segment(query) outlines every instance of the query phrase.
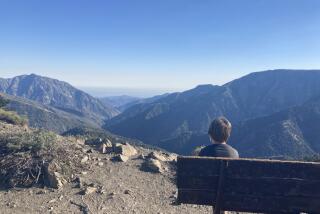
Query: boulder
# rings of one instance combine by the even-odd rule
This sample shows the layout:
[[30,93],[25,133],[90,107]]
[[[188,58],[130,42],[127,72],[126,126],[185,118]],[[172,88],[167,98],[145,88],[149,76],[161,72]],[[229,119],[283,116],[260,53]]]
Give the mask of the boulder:
[[104,154],[113,152],[113,147],[112,142],[108,139],[107,138],[104,142],[100,143],[99,147],[98,148],[99,151]]
[[63,185],[66,181],[61,174],[57,171],[62,169],[55,163],[53,162],[50,163],[46,165],[44,170],[45,180],[46,185],[52,188],[59,189],[63,187]]
[[161,173],[163,172],[163,168],[160,161],[155,159],[147,159],[142,165],[141,169],[144,171],[157,173]]
[[116,145],[115,143],[114,149],[113,147],[115,153],[118,154],[123,155],[129,157],[130,157],[137,154],[137,150],[132,146],[129,144],[121,144],[117,143]]

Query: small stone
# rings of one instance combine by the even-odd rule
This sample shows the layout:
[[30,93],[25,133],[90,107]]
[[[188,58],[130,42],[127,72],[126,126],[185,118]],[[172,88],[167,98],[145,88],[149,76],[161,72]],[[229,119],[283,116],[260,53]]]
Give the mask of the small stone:
[[89,173],[86,171],[82,171],[81,174],[83,175],[87,175]]
[[40,190],[35,194],[39,194],[37,195],[42,194],[46,194],[48,192],[45,190]]
[[98,162],[98,166],[103,166],[105,164],[102,162]]
[[99,150],[100,152],[104,154],[107,153],[106,150],[106,143],[105,145],[104,143],[100,145]]
[[124,194],[131,194],[131,190],[126,190],[125,189]]
[[81,161],[81,163],[86,163],[89,159],[89,157],[88,156],[84,156]]
[[53,203],[57,201],[56,199],[51,199],[53,200],[48,201],[48,203]]
[[7,206],[11,208],[15,208],[17,206],[14,202],[10,202],[6,204]]
[[97,188],[95,187],[91,187],[89,186],[85,188],[82,192],[83,195],[86,195],[91,194],[97,191]]

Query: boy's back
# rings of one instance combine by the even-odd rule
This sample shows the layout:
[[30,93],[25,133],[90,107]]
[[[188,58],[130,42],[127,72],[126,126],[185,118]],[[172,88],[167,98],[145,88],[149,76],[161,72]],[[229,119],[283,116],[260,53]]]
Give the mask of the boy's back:
[[235,158],[239,158],[239,154],[238,153],[234,148],[227,144],[212,144],[208,146],[207,146],[200,151],[199,156],[219,157],[226,157]]

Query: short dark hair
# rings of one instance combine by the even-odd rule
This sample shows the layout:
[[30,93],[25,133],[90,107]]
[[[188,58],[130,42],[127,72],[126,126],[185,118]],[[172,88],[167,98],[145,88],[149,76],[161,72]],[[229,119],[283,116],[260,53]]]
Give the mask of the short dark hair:
[[231,123],[224,117],[218,117],[211,122],[208,132],[209,135],[214,141],[219,142],[226,142],[230,136],[232,127]]

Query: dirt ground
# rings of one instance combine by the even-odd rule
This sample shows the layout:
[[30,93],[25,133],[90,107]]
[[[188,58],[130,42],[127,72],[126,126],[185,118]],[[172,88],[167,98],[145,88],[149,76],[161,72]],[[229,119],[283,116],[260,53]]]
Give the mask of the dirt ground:
[[90,158],[85,164],[87,165],[86,170],[75,175],[75,177],[80,177],[83,184],[98,187],[98,190],[92,193],[83,195],[76,183],[66,183],[62,189],[36,188],[30,188],[3,190],[0,191],[0,213],[10,214],[29,213],[102,213],[106,214],[119,213],[130,213],[135,214],[145,213],[149,214],[172,213],[191,213],[189,214],[212,213],[212,207],[189,205],[175,205],[176,189],[174,182],[174,172],[169,163],[162,163],[166,170],[162,173],[145,172],[140,169],[141,165],[145,160],[141,159],[141,154],[146,156],[152,151],[145,148],[136,148],[139,153],[132,157],[126,162],[118,162],[112,161],[113,154],[104,154],[92,149],[87,145],[81,145],[84,152],[91,149]]

